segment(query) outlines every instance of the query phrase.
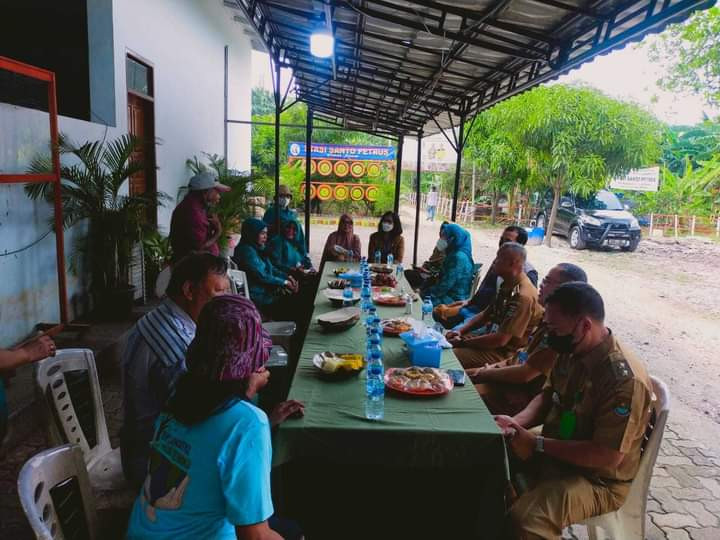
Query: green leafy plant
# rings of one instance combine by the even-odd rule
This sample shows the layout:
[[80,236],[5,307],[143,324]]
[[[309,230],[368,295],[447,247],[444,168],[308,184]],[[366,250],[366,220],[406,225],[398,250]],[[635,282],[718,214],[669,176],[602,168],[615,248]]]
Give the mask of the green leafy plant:
[[[90,278],[90,289],[98,302],[109,291],[128,287],[132,247],[139,241],[148,211],[167,199],[166,194],[125,195],[125,187],[130,177],[144,170],[144,164],[132,158],[133,154],[141,148],[142,142],[129,134],[110,141],[88,141],[78,145],[62,134],[59,138],[59,149],[62,164],[60,169],[63,212],[63,225],[66,229],[82,221],[87,221],[87,234],[76,241],[73,258],[82,257],[89,264]],[[53,196],[53,188],[51,183],[33,183],[26,186],[26,192],[32,200],[44,199],[51,203]],[[39,173],[52,170],[51,156],[37,156],[30,165],[29,173]],[[78,269],[77,259],[73,266]]]

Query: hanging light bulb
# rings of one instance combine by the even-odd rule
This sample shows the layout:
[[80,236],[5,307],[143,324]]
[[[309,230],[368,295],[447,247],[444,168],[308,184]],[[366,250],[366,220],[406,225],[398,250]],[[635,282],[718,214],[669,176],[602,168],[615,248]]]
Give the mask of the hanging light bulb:
[[321,58],[327,58],[332,56],[334,52],[334,38],[331,32],[326,28],[322,29],[312,33],[310,37],[310,51],[313,56]]

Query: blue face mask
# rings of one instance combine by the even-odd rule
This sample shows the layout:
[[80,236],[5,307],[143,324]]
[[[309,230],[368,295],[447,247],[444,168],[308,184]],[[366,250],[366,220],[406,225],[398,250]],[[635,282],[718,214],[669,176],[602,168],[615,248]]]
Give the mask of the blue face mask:
[[437,242],[436,244],[436,248],[440,251],[444,251],[448,248],[448,243],[444,238],[440,238]]

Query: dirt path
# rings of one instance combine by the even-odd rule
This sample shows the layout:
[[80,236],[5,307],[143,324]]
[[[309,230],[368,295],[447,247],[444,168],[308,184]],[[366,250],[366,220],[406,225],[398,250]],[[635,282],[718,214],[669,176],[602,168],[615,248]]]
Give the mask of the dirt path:
[[[555,237],[552,248],[541,246],[529,246],[529,257],[542,277],[555,263],[572,262],[585,268],[591,282],[605,299],[608,326],[647,362],[652,373],[668,383],[673,398],[670,423],[680,436],[697,440],[714,449],[720,437],[720,311],[720,282],[714,272],[720,264],[720,245],[696,240],[676,242],[643,241],[635,253],[610,252],[590,250],[572,251],[563,238]],[[488,265],[496,252],[499,229],[472,229],[475,261]],[[420,227],[418,259],[421,263],[430,253],[437,239],[439,224],[425,221],[423,216]],[[404,206],[402,213],[406,243],[406,267],[412,260],[414,210]],[[333,227],[313,226],[311,236],[314,259],[318,261],[324,240]],[[365,249],[372,229],[356,228]]]

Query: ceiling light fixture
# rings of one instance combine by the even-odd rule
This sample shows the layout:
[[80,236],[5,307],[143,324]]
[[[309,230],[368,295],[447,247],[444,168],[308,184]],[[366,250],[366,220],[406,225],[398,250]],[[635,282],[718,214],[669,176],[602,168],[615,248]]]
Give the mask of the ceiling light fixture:
[[330,31],[326,28],[322,29],[312,33],[310,37],[310,50],[312,55],[319,58],[328,58],[334,55],[334,37]]

